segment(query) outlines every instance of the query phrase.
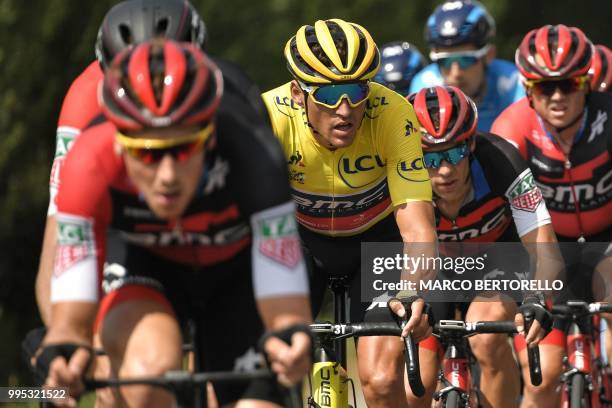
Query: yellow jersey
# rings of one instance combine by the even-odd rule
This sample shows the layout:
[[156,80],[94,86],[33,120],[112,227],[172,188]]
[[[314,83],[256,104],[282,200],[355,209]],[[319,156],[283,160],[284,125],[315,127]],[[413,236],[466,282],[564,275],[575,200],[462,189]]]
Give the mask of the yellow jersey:
[[352,144],[348,147],[330,150],[316,142],[307,122],[305,110],[292,101],[289,82],[262,95],[271,119],[273,129],[283,148],[288,164],[293,197],[297,205],[297,219],[302,225],[315,232],[331,236],[348,236],[363,232],[391,213],[395,207],[411,201],[432,201],[432,192],[429,177],[423,163],[419,125],[412,107],[402,96],[377,83],[371,83],[364,117]]

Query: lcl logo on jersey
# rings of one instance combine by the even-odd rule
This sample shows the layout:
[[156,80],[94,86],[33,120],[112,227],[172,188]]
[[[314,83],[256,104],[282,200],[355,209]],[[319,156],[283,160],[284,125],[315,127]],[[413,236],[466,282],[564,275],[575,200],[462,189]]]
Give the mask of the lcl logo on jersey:
[[366,101],[366,109],[370,110],[376,108],[380,106],[384,106],[390,104],[385,100],[387,99],[383,96],[384,97],[374,97]]
[[286,116],[293,117],[295,113],[290,110],[299,111],[301,107],[295,103],[293,99],[289,97],[285,96],[284,97],[278,96],[274,96],[274,102],[278,111],[282,114]]
[[338,173],[346,185],[352,188],[359,188],[367,185],[379,179],[385,166],[384,161],[377,155],[364,155],[352,160],[353,159],[343,157],[338,162]]
[[409,181],[420,182],[429,181],[428,173],[425,171],[423,159],[424,158],[420,157],[409,161],[402,161],[398,162],[396,169],[399,176]]

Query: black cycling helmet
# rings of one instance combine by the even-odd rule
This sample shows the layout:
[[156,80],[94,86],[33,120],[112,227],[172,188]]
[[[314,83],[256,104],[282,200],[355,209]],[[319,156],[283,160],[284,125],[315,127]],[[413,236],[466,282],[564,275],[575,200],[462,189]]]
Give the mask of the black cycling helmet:
[[122,50],[131,45],[138,44],[156,37],[162,37],[176,41],[189,42],[196,44],[203,49],[207,38],[205,24],[193,6],[186,0],[127,0],[113,6],[106,15],[98,32],[95,50],[97,58],[103,67],[107,67],[115,56]]
[[493,40],[496,30],[494,20],[482,4],[474,0],[456,0],[452,1],[447,1],[436,8],[427,21],[425,38],[431,48],[444,47],[450,47],[459,45],[470,44],[474,45],[478,48],[482,48]]
[[404,96],[408,95],[410,84],[414,76],[425,67],[427,61],[415,46],[407,42],[397,41],[382,45],[380,48],[381,58],[380,68],[373,80],[386,86]]

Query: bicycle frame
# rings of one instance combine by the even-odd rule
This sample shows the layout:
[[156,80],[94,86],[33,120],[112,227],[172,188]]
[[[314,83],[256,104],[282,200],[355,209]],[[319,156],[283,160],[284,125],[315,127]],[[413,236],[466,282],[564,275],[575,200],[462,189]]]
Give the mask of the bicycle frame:
[[459,393],[461,400],[467,405],[469,402],[469,396],[472,385],[471,371],[470,366],[471,362],[468,354],[466,346],[458,346],[453,341],[448,347],[445,353],[444,359],[439,379],[445,386],[439,393],[439,397],[442,401],[446,401],[446,396],[450,391],[455,390]]
[[[601,358],[599,335],[595,333],[595,318],[600,311],[612,311],[612,305],[606,305],[594,303],[590,304],[580,301],[568,301],[566,305],[553,306],[553,313],[569,322],[566,340],[567,356],[564,360],[567,370],[563,373],[561,380],[563,384],[561,406],[565,408],[578,403],[581,398],[582,403],[586,403],[588,407],[595,408],[612,405],[612,392],[610,388],[607,373]],[[576,396],[571,393],[578,393]],[[573,378],[577,376],[582,378]]]
[[[467,338],[478,333],[516,333],[514,321],[499,321],[467,322],[455,320],[440,320],[434,327],[433,333],[446,346],[446,350],[443,362],[438,378],[443,388],[434,393],[433,399],[440,402],[440,406],[447,407],[470,407],[470,395],[472,391],[472,384],[471,365],[473,360]],[[534,355],[529,364],[531,379],[537,381],[537,375],[540,371],[539,356]]]

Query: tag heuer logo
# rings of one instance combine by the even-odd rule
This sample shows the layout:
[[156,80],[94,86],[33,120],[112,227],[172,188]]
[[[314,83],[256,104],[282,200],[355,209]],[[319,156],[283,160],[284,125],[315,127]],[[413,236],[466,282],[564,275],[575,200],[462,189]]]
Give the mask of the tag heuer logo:
[[259,248],[262,254],[273,260],[282,264],[290,268],[295,268],[300,259],[300,251],[298,237],[293,236],[279,239],[267,239],[262,241]]
[[533,175],[530,171],[526,170],[515,184],[511,188],[509,194],[511,205],[516,208],[527,211],[534,212],[542,200],[542,195],[540,189],[535,184]]
[[296,229],[296,225],[295,220],[293,214],[288,214],[261,220],[261,232],[264,238],[278,238],[286,236],[295,233]]
[[58,223],[59,237],[59,243],[62,245],[78,245],[83,244],[91,240],[91,237],[86,226],[82,224],[61,222],[62,223]]

